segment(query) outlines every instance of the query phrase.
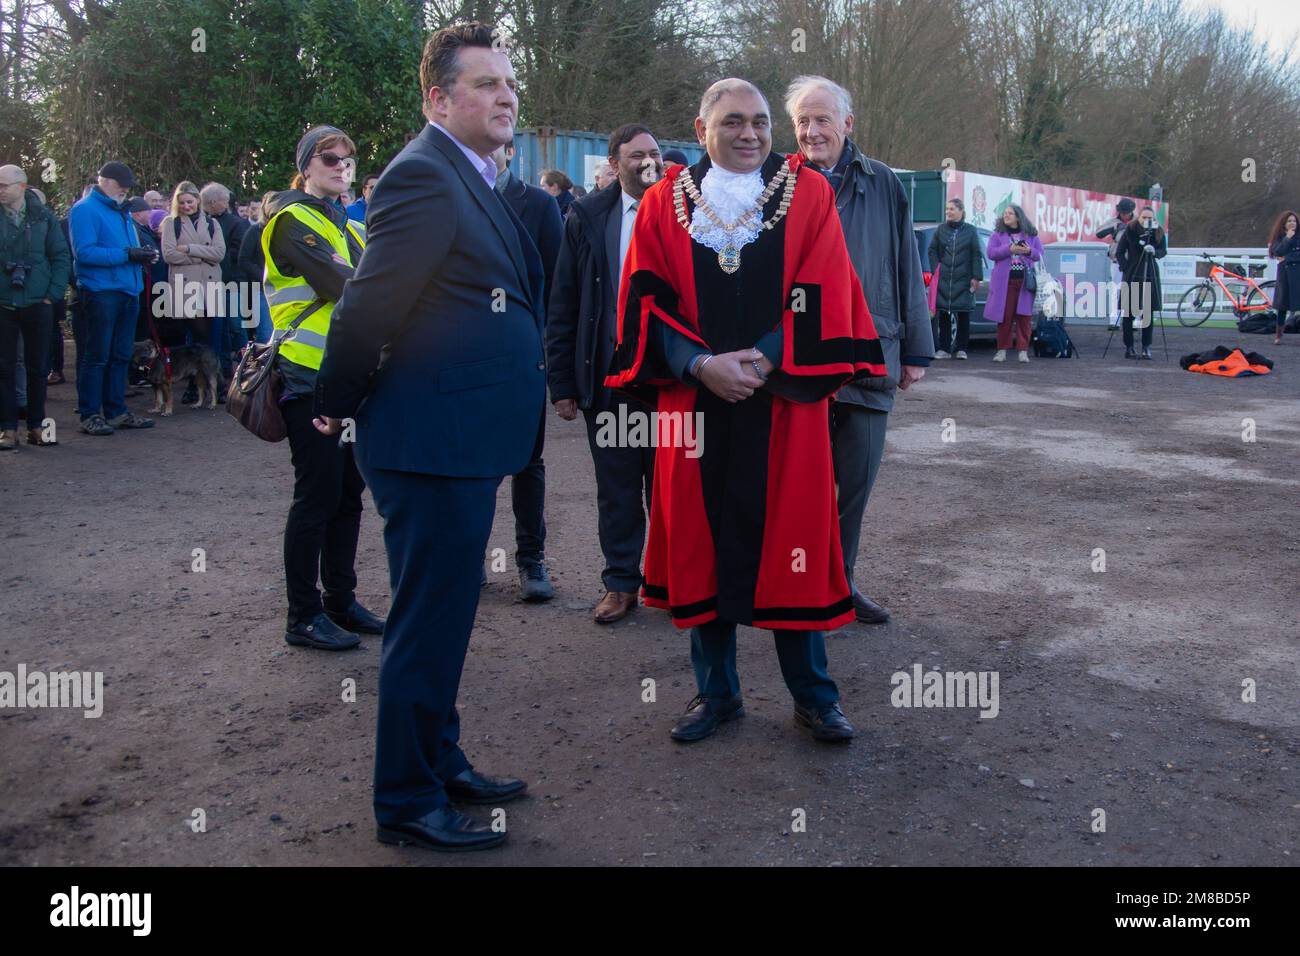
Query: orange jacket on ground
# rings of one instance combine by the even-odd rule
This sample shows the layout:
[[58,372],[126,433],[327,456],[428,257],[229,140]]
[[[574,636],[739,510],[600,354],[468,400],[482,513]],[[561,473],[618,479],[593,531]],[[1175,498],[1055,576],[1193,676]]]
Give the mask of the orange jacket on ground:
[[1213,351],[1186,355],[1180,361],[1180,365],[1188,371],[1228,377],[1237,377],[1268,374],[1274,366],[1273,361],[1255,352],[1245,353],[1239,348],[1228,349],[1219,345]]

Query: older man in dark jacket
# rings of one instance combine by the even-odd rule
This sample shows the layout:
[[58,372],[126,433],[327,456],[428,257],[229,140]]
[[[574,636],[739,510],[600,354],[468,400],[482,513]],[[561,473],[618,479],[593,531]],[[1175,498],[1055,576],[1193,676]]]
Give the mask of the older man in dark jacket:
[[848,385],[841,388],[832,407],[832,438],[842,550],[858,621],[885,624],[890,612],[860,592],[853,578],[865,508],[883,456],[888,414],[893,408],[896,387],[905,389],[921,379],[934,354],[933,335],[908,199],[898,178],[886,164],[870,159],[849,139],[854,119],[849,92],[823,76],[799,76],[788,86],[786,104],[802,156],[828,178],[834,192],[849,254],[863,289],[888,366],[888,378],[873,386]]
[[50,337],[54,301],[62,301],[67,287],[71,256],[57,219],[28,186],[25,172],[17,165],[0,165],[0,450],[14,450],[18,444],[16,387],[19,337],[23,338],[27,386],[25,419],[29,444],[40,446],[56,443],[45,427],[46,350]]
[[[200,191],[204,211],[219,224],[225,243],[225,256],[221,264],[222,282],[225,287],[225,316],[212,322],[211,344],[220,361],[223,373],[228,379],[233,369],[232,355],[248,342],[247,328],[244,323],[246,317],[240,314],[241,297],[236,290],[240,277],[238,263],[242,244],[251,224],[232,211],[232,193],[220,183],[209,183]],[[224,389],[218,399],[224,402]]]

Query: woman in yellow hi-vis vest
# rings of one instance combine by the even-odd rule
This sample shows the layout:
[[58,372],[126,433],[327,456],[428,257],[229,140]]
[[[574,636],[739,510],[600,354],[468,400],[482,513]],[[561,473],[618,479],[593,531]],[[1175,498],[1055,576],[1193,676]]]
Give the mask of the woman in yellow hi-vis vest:
[[315,383],[333,310],[365,247],[364,224],[349,220],[339,200],[355,175],[355,145],[345,133],[331,126],[315,126],[304,135],[297,147],[297,174],[290,189],[276,194],[265,203],[266,224],[260,237],[265,258],[264,288],[276,337],[283,339],[276,362],[284,383],[282,403],[295,477],[294,496],[284,530],[284,558],[288,608],[286,639],[290,644],[329,650],[346,650],[360,644],[359,634],[382,634],[384,622],[355,601],[355,558],[365,484],[356,466],[351,443],[323,435],[312,425]]

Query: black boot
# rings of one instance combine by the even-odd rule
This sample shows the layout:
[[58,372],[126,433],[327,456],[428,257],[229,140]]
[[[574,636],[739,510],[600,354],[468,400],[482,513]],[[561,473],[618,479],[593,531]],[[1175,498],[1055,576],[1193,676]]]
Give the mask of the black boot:
[[323,611],[310,619],[293,622],[286,628],[285,639],[290,645],[310,647],[323,650],[340,651],[355,648],[362,642],[357,634],[342,629],[336,624]]
[[345,610],[333,610],[327,607],[325,613],[333,622],[346,631],[359,634],[382,635],[386,621],[378,617],[354,600]]

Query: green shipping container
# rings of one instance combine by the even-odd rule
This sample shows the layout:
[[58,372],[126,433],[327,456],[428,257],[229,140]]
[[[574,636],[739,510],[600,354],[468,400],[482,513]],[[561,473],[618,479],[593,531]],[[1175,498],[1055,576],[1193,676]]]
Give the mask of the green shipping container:
[[930,171],[896,171],[909,200],[913,221],[917,224],[937,224],[943,220],[944,208],[946,201],[946,184],[943,179],[943,171],[928,170]]

